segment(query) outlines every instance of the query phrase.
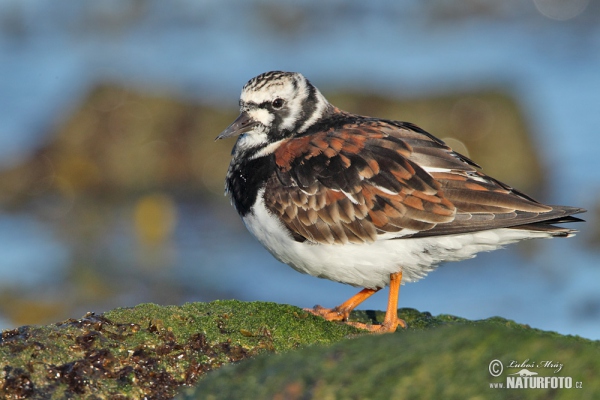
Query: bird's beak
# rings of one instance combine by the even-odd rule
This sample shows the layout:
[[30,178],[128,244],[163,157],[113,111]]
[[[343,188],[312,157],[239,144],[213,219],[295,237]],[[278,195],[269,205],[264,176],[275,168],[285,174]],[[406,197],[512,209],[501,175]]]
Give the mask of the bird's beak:
[[248,113],[244,111],[237,118],[233,123],[217,136],[215,140],[217,140],[239,135],[249,131],[259,124],[250,117]]

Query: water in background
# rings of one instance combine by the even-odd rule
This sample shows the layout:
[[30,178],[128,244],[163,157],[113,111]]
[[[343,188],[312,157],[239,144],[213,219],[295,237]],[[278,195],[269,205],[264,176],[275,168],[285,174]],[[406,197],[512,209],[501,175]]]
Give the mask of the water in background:
[[[597,2],[509,1],[364,2],[354,1],[341,3],[253,1],[247,2],[146,1],[62,2],[35,0],[6,0],[0,6],[0,168],[11,168],[31,156],[39,147],[50,140],[51,127],[65,119],[94,84],[106,80],[232,108],[245,81],[261,72],[276,69],[301,71],[324,91],[347,90],[366,91],[400,98],[466,90],[481,87],[501,87],[517,96],[528,117],[538,150],[548,173],[549,191],[544,202],[579,206],[595,210],[599,191],[600,107],[600,10]],[[151,199],[176,220],[168,240],[155,247],[144,246],[123,216],[138,209],[139,204],[111,204],[97,214],[107,216],[92,225],[104,235],[64,234],[78,225],[78,219],[47,220],[18,209],[0,214],[0,301],[7,305],[0,314],[0,329],[32,321],[47,322],[149,301],[167,304],[222,298],[284,302],[302,306],[339,304],[357,289],[303,275],[277,262],[246,232],[225,199],[193,202]],[[599,254],[589,245],[597,217],[589,212],[576,239],[539,241],[529,253],[520,245],[440,268],[423,281],[401,288],[400,306],[476,319],[498,315],[545,329],[600,339]],[[385,309],[386,295],[378,294],[364,304],[366,308]]]

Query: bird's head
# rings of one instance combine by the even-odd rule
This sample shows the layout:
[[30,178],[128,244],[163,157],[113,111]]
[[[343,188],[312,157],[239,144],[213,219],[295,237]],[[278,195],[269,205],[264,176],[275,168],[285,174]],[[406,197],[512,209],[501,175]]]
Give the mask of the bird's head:
[[240,116],[216,138],[220,139],[240,135],[233,152],[259,152],[261,156],[268,154],[269,145],[275,144],[286,138],[302,133],[321,118],[331,107],[324,97],[302,74],[293,72],[271,71],[253,78],[244,85],[240,98]]

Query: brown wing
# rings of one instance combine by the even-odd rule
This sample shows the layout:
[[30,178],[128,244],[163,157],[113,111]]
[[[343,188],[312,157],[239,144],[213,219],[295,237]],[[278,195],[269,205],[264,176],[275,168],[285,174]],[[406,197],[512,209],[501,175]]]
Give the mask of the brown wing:
[[439,224],[427,231],[422,231],[410,237],[417,237],[464,233],[482,230],[509,227],[541,231],[552,231],[559,235],[572,232],[571,230],[558,228],[549,224],[581,221],[568,215],[586,211],[580,208],[564,206],[549,206],[538,202],[527,195],[479,171],[479,166],[466,157],[454,152],[441,141],[417,127],[409,124],[392,122],[400,129],[398,133],[413,150],[410,159],[428,171],[439,184],[445,196],[457,209],[454,220],[449,223]]
[[551,218],[552,209],[477,171],[476,164],[467,158],[454,152],[441,141],[413,125],[401,122],[357,118],[354,122],[341,125],[337,128],[289,139],[281,144],[275,151],[276,173],[268,181],[264,196],[266,206],[270,211],[279,216],[296,240],[323,243],[373,242],[387,232],[386,238],[442,235],[532,223]]
[[345,125],[340,128],[290,139],[279,146],[274,154],[277,173],[270,178],[264,195],[266,206],[280,218],[297,240],[308,240],[318,243],[374,242],[380,234],[393,233],[399,236],[433,228],[436,224],[453,221],[456,208],[444,196],[437,181],[409,158],[412,152],[411,147],[401,139],[386,132],[398,129],[383,122],[372,121]]

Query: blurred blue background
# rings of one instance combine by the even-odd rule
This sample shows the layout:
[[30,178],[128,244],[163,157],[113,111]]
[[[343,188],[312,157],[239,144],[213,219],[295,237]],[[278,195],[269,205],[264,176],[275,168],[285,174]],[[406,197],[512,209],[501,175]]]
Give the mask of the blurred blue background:
[[[3,0],[0,11],[0,328],[48,322],[145,302],[168,304],[228,298],[282,302],[305,307],[338,305],[357,289],[303,275],[275,261],[246,231],[221,191],[232,142],[215,144],[211,140],[235,117],[239,91],[248,78],[273,69],[300,71],[326,94],[361,93],[407,102],[485,90],[501,91],[519,106],[543,177],[528,185],[543,202],[588,208],[576,238],[519,244],[457,264],[445,265],[418,283],[401,287],[400,306],[476,319],[497,315],[539,328],[600,339],[600,310],[597,197],[600,192],[600,3],[592,0],[537,0],[533,1],[453,0],[379,2],[349,1],[239,1],[153,0],[67,1]],[[204,107],[207,118],[218,118],[218,122],[191,130],[193,146],[177,147],[197,173],[180,182],[161,175],[165,184],[154,186],[143,179],[173,151],[170,140],[134,140],[144,132],[104,131],[102,127],[121,126],[119,120],[86,119],[87,101],[100,84],[113,87],[102,113],[132,101],[130,91]],[[439,137],[452,136],[435,126],[436,114],[417,121],[403,113],[403,119],[415,122]],[[78,149],[84,136],[88,152],[102,152],[100,165],[64,148]],[[159,110],[145,105],[127,118],[153,118],[172,103]],[[362,307],[385,310],[386,294],[377,294]],[[501,178],[514,186],[527,171],[514,171]],[[501,141],[489,153],[517,154]],[[497,117],[488,128],[498,132],[506,121]],[[475,159],[488,173],[486,159]],[[91,138],[85,135],[92,130],[101,133]],[[511,162],[494,168],[509,170]],[[457,125],[469,124],[458,115]]]

